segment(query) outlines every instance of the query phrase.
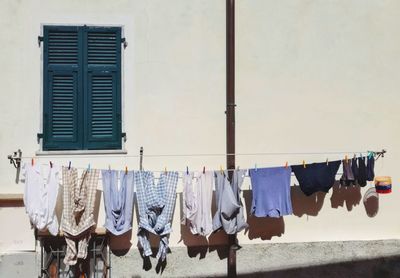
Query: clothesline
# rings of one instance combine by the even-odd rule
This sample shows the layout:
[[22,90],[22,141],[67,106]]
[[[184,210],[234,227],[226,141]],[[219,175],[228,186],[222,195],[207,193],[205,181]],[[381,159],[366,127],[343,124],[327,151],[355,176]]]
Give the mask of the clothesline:
[[[164,170],[148,170],[144,169],[143,171],[147,171],[155,173],[163,173],[166,171]],[[168,172],[174,172],[183,173],[187,171],[185,170],[169,170],[167,169]],[[85,170],[89,168],[85,167],[77,167],[73,166],[73,168],[80,170]],[[110,169],[93,168],[91,169],[96,169],[100,171],[104,170],[108,170]],[[339,171],[339,172],[336,173],[336,176],[340,176],[344,173]],[[42,163],[41,166],[49,167],[49,164]],[[235,169],[225,169],[222,171],[235,171]],[[211,169],[205,171],[208,171],[217,172],[221,170],[214,170],[216,169],[210,170]],[[120,169],[112,169],[111,170],[120,171],[124,171],[126,170]],[[244,177],[249,178],[250,176],[247,172]],[[192,172],[202,172],[202,170],[195,171],[191,170],[189,171]],[[128,168],[128,171],[140,171],[138,170],[133,169],[129,170]],[[249,170],[249,168],[240,168],[243,170]],[[183,176],[179,175],[178,179],[182,179],[182,177]],[[98,179],[101,181],[102,180],[101,175]],[[20,179],[21,182],[25,181],[23,180],[25,179]],[[292,172],[291,176],[295,176]],[[259,167],[260,169],[265,167]]]
[[65,154],[59,155],[55,154],[32,156],[22,156],[21,159],[48,159],[49,157],[62,158],[70,158],[72,157],[77,158],[106,157],[110,158],[111,157],[134,158],[147,157],[147,158],[152,157],[202,157],[225,156],[264,156],[287,155],[331,155],[338,154],[336,155],[355,154],[366,154],[370,151],[327,151],[325,152],[269,152],[247,153],[212,153],[174,154],[151,154],[135,155],[113,154],[102,153],[96,154]]

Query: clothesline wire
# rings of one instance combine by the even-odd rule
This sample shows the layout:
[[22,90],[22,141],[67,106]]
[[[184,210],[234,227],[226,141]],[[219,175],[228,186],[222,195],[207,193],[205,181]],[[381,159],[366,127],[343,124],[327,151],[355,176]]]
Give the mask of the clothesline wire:
[[[326,152],[271,152],[249,153],[208,153],[200,154],[202,153],[192,154],[143,154],[142,157],[190,157],[201,157],[224,156],[258,156],[291,155],[316,155],[351,154],[365,154],[369,151],[328,151]],[[21,159],[47,159],[51,157],[58,158],[94,158],[105,157],[110,158],[110,157],[133,158],[140,158],[142,155],[131,155],[99,153],[99,154],[79,154],[59,155],[55,154],[32,156],[22,156]]]

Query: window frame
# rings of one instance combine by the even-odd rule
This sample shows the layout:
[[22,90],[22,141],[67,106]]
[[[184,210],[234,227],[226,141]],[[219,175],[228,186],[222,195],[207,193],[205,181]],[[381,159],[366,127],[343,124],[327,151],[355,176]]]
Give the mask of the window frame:
[[[46,27],[54,28],[61,27],[81,28],[83,27],[104,29],[113,28],[119,28],[121,43],[119,49],[119,72],[117,67],[117,76],[119,74],[117,84],[119,92],[118,96],[119,100],[119,124],[120,144],[118,148],[86,148],[70,149],[66,148],[48,149],[44,148],[45,116],[45,106],[46,99],[45,95],[46,91],[45,72],[46,68],[45,63],[45,43],[39,44],[40,50],[40,103],[39,124],[40,122],[38,137],[39,150],[36,151],[36,155],[81,154],[127,154],[126,148],[125,117],[125,107],[124,74],[124,55],[125,47],[121,47],[125,40],[125,31],[123,25],[97,24],[66,24],[42,23],[40,28],[42,40],[44,43],[45,35],[44,37]],[[81,125],[88,120],[82,114],[80,124]],[[84,82],[82,81],[81,91],[85,85],[89,88],[88,80]],[[87,68],[87,64],[83,62],[82,69]],[[87,113],[87,107],[82,109],[82,113]],[[86,94],[82,93],[82,98],[88,98]],[[78,77],[81,77],[85,74],[82,72]],[[83,57],[78,58],[83,60],[87,60]],[[87,38],[79,38],[81,39],[87,41]],[[86,50],[82,46],[84,52]],[[82,52],[79,56],[83,56]],[[86,138],[81,139],[86,141]]]

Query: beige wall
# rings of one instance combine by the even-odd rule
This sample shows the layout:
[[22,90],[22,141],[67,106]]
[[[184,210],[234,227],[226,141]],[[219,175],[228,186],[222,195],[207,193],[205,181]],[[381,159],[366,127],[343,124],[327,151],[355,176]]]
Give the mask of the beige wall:
[[[307,152],[352,151],[387,148],[388,153],[384,160],[377,160],[376,174],[392,175],[394,182],[394,193],[380,198],[378,214],[372,218],[367,216],[362,200],[350,211],[345,207],[331,208],[331,192],[326,195],[321,210],[293,189],[298,215],[307,210],[316,216],[288,216],[283,220],[251,219],[253,229],[238,236],[241,243],[269,242],[259,239],[272,237],[272,241],[286,242],[295,241],[372,239],[400,238],[400,227],[397,218],[399,191],[396,186],[400,180],[395,168],[400,161],[399,155],[400,115],[397,111],[400,103],[397,90],[400,86],[400,42],[397,32],[400,21],[400,3],[396,1],[288,1],[238,0],[236,5],[237,113],[237,153],[262,152]],[[41,127],[41,50],[36,43],[43,24],[75,24],[122,25],[129,45],[123,53],[123,83],[124,126],[128,136],[125,147],[129,155],[136,155],[142,145],[146,154],[175,153],[224,153],[225,146],[225,1],[206,0],[132,1],[20,1],[2,0],[0,12],[0,23],[2,27],[0,64],[5,68],[0,76],[2,91],[0,95],[1,111],[0,156],[4,159],[0,166],[0,193],[21,193],[23,184],[14,184],[15,172],[5,159],[6,155],[21,147],[24,156],[33,156],[40,148],[35,139]],[[151,170],[172,169],[200,169],[204,166],[216,169],[225,161],[225,157],[145,157],[144,167]],[[17,223],[0,234],[2,251],[9,249],[30,249],[33,245],[33,236],[21,209],[15,209],[18,214]],[[325,161],[327,154],[315,155],[240,156],[236,159],[241,167],[284,165],[286,160],[290,163]],[[75,167],[85,167],[89,161],[94,168],[121,168],[127,165],[131,169],[138,169],[139,160],[135,157],[86,159],[79,156],[50,158],[61,164],[67,164],[70,159]],[[185,234],[181,243],[180,205],[178,197],[170,242],[172,246],[204,243]],[[17,233],[22,242],[13,245],[11,235]],[[223,243],[223,236],[217,235],[212,238],[212,243]],[[10,208],[0,211],[0,219],[5,220]],[[349,202],[358,203],[354,194],[347,198]],[[48,163],[49,157],[41,157],[38,163]],[[328,155],[330,161],[341,157],[337,155]],[[132,243],[136,247],[137,237],[132,235]],[[99,224],[103,223],[103,215],[100,211]],[[249,180],[245,180],[245,188],[249,188]],[[246,206],[250,200],[246,190]],[[367,189],[361,189],[361,197]]]

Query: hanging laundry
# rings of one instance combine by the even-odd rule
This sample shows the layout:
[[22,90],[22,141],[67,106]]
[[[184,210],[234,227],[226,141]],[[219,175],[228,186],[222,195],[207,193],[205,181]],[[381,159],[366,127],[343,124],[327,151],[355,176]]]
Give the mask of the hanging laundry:
[[250,169],[249,172],[251,178],[252,192],[252,201],[251,214],[253,214],[257,217],[273,217],[277,218],[285,215],[289,215],[293,213],[290,192],[290,187],[291,167],[275,167],[271,168],[264,168]]
[[352,169],[352,160],[346,159],[342,161],[343,171],[343,173],[340,179],[340,184],[343,186],[350,186],[354,184],[355,180]]
[[358,171],[357,182],[359,186],[364,187],[367,185],[367,169],[366,164],[365,157],[359,157],[358,160]]
[[375,159],[373,155],[374,154],[369,154],[367,160],[367,181],[374,181],[375,176],[374,169]]
[[351,168],[353,175],[354,178],[353,185],[356,185],[358,182],[359,172],[358,163],[357,161],[359,160],[355,157],[357,156],[354,156],[351,161]]
[[301,189],[305,195],[309,196],[316,192],[320,191],[324,192],[328,192],[330,188],[334,185],[336,175],[338,171],[341,161],[337,160],[338,161],[331,161],[327,164],[326,162],[319,163],[315,163],[303,165],[292,165],[291,167],[299,183]]
[[[25,210],[28,215],[32,225],[39,230],[43,230],[47,229],[52,235],[57,235],[59,230],[59,224],[55,212],[59,186],[59,167],[56,167],[53,163],[52,167],[43,169],[37,164],[25,163],[22,168],[23,174],[25,178],[25,184],[23,200],[24,200]],[[42,171],[48,171],[44,179],[42,175]]]
[[165,261],[168,247],[168,236],[171,231],[171,226],[172,216],[175,204],[176,194],[176,188],[178,180],[178,172],[169,172],[161,173],[158,184],[155,186],[153,173],[148,171],[138,171],[134,173],[134,180],[137,191],[137,197],[139,213],[139,220],[138,239],[143,251],[144,256],[148,256],[152,255],[152,252],[149,240],[149,232],[156,235],[160,236],[160,240],[158,252],[156,257],[158,260]]
[[[106,218],[104,227],[114,235],[121,235],[132,229],[132,219],[134,196],[134,174],[132,170],[128,172],[124,171],[119,172],[114,170],[103,170],[102,173],[103,190]],[[120,185],[118,189],[118,176],[119,174]]]
[[213,229],[211,206],[212,204],[212,197],[214,182],[214,172],[210,171],[203,172],[193,172],[188,174],[186,173],[183,174],[183,183],[184,205],[184,213],[186,220],[186,225],[188,225],[191,233],[196,235],[207,236],[212,233]]
[[182,192],[183,200],[182,199],[183,205],[182,212],[183,214],[181,224],[188,226],[192,234],[198,234],[197,228],[195,222],[198,210],[198,203],[197,192],[200,188],[197,182],[198,178],[194,179],[194,172],[184,172],[182,176],[183,194]]
[[241,187],[245,176],[246,170],[235,170],[232,174],[232,182],[229,182],[228,177],[228,171],[223,172],[219,171],[215,171],[215,183],[216,189],[215,194],[217,205],[217,210],[213,219],[213,228],[214,232],[222,228],[228,234],[235,234],[248,227],[248,225],[244,217],[244,209],[240,197]]
[[99,175],[99,170],[93,169],[84,170],[80,180],[78,180],[78,174],[76,168],[63,167],[62,171],[63,177],[63,199],[64,203],[62,219],[62,230],[64,233],[67,246],[64,262],[67,265],[75,265],[78,259],[85,259],[87,255],[87,249],[91,234],[91,227],[96,224],[94,218],[94,210],[96,191]]

